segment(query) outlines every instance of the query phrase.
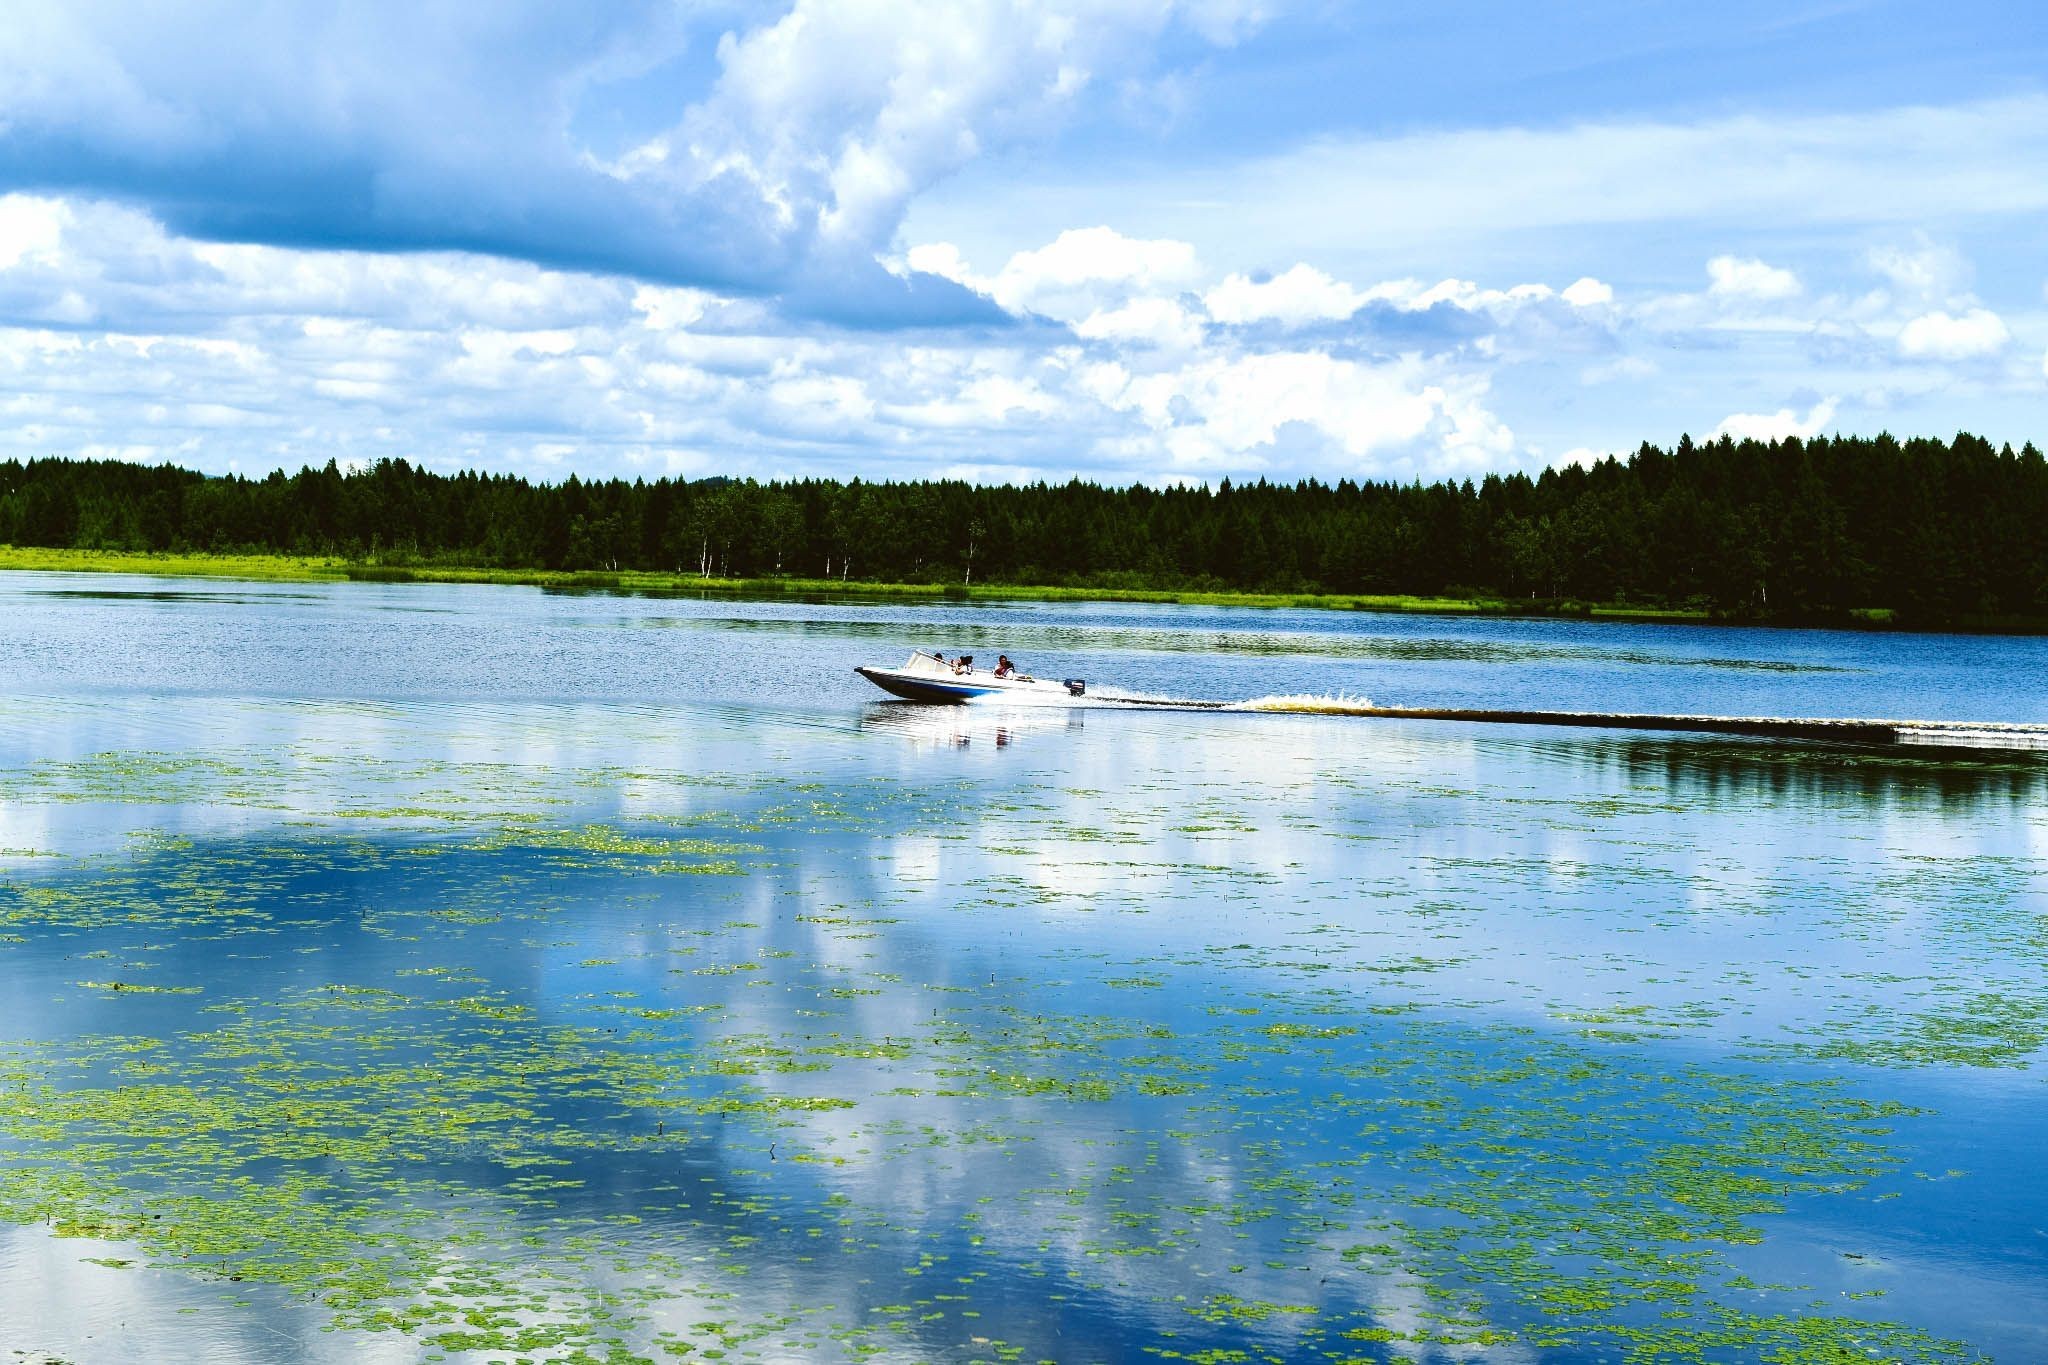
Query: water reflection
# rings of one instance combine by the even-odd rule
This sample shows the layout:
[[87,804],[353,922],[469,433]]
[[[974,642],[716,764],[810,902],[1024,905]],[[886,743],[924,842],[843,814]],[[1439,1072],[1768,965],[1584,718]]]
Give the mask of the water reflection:
[[1577,737],[1567,742],[1536,742],[1530,748],[1548,760],[1636,786],[1656,786],[1683,800],[1704,802],[1817,804],[1862,809],[1902,806],[1939,807],[1959,813],[2023,812],[2048,800],[2048,756],[1926,749],[1907,751],[1852,746],[1710,738],[1647,738],[1633,737]]
[[902,737],[916,748],[969,749],[977,744],[1004,750],[1017,742],[1056,733],[1075,739],[1087,727],[1086,710],[1074,706],[931,706],[905,702],[875,702],[861,709],[859,723],[862,731]]
[[[141,967],[144,982],[204,984],[198,996],[81,989],[79,971],[136,973],[137,933],[165,933],[118,915],[17,981],[45,1003],[11,1037],[169,1041],[136,1072],[121,1047],[95,1052],[29,1130],[64,1142],[88,1133],[148,1173],[127,1198],[175,1218],[194,1182],[283,1177],[306,1140],[293,1095],[311,1089],[340,1141],[360,1122],[385,1141],[331,1168],[320,1144],[304,1150],[330,1204],[426,1202],[407,1236],[463,1247],[462,1314],[517,1315],[517,1303],[645,1305],[607,1329],[649,1352],[667,1329],[748,1357],[866,1345],[913,1358],[975,1356],[975,1336],[1056,1358],[1078,1340],[1097,1358],[1137,1358],[1166,1340],[1308,1358],[1357,1353],[1342,1331],[1445,1332],[1475,1343],[1526,1322],[1510,1282],[1460,1281],[1455,1266],[1534,1236],[1544,1255],[1611,1257],[1641,1237],[1623,1191],[1670,1177],[1666,1149],[1776,1172],[1778,1144],[1797,1131],[1797,1164],[1771,1177],[1819,1196],[1841,1180],[1884,1198],[1855,1216],[1855,1255],[1898,1269],[1897,1302],[1927,1328],[1996,1340],[1920,1289],[1947,1284],[1955,1249],[1917,1239],[1925,1195],[1828,1089],[1741,1072],[1726,1077],[1636,1050],[1370,1009],[1270,960],[1217,956],[1227,923],[1174,935],[1189,960],[1142,962],[1046,931],[1045,917],[979,913],[948,885],[906,889],[857,830],[808,829],[770,848],[743,880],[663,879],[574,850],[462,840],[422,863],[420,840],[256,842],[157,852],[76,889],[174,903],[195,861],[208,870],[212,924]],[[2031,1205],[2021,1200],[2006,1234],[1975,1224],[1970,1276],[1994,1278],[2012,1303],[2029,1299]],[[95,1086],[117,1086],[142,1127],[131,1134],[59,1122]],[[2018,1178],[2030,1150],[1979,1142],[1978,1179]],[[1436,1214],[1449,1206],[1479,1226],[1446,1242]],[[345,1223],[373,1254],[391,1248],[373,1220]],[[1771,1225],[1792,1243],[1820,1240],[1796,1214]],[[489,1068],[520,1079],[494,1117]],[[1848,1279],[1833,1252],[1799,1278]],[[1694,1257],[1722,1238],[1705,1223],[1688,1234]],[[1543,1358],[1592,1361],[1602,1352],[1565,1346]],[[1623,1271],[1602,1292],[1643,1292]],[[204,1319],[169,1340],[203,1343]]]
[[[27,1230],[0,1241],[0,1336],[21,1350],[262,1360],[724,1353],[734,1359],[1160,1358],[1611,1360],[1644,1330],[1710,1361],[1825,1350],[1835,1358],[2048,1358],[2048,1190],[2035,1175],[2048,1030],[2048,810],[2039,762],[1766,743],[1264,715],[868,704],[827,646],[691,652],[720,632],[644,629],[633,602],[484,596],[470,618],[378,634],[352,600],[287,603],[257,631],[196,606],[157,645],[191,645],[190,697],[119,689],[124,645],[101,617],[59,621],[112,692],[66,691],[78,659],[1,662],[42,682],[0,701],[0,1207]],[[1203,666],[1247,695],[1284,690],[1285,659],[1247,656]],[[237,695],[209,669],[241,651],[272,685],[309,663],[290,696]],[[1717,681],[1606,660],[1610,683]],[[1466,660],[1458,677],[1512,689],[1529,676]],[[1143,612],[1050,623],[1151,629]],[[348,692],[356,647],[379,687]],[[459,688],[447,659],[489,663]]]

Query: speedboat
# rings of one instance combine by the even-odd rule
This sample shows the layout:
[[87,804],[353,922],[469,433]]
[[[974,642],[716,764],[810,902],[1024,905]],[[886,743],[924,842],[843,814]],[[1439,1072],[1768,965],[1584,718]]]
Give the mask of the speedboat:
[[964,667],[919,650],[899,669],[859,666],[855,671],[888,693],[911,701],[933,703],[962,703],[986,697],[1023,701],[1062,700],[1086,695],[1084,679],[1039,679],[1020,673],[999,677],[992,671]]

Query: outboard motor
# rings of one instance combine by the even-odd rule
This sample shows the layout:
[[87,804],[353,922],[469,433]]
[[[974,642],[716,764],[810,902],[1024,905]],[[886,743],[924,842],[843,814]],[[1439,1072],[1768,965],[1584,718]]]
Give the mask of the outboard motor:
[[1085,680],[1077,678],[1063,679],[1070,696],[1079,697],[1085,695]]

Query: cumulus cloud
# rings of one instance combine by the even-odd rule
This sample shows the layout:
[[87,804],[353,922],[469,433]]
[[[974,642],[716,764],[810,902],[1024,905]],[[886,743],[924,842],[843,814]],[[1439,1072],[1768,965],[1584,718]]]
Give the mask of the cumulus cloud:
[[1802,286],[1793,271],[1770,266],[1759,260],[1723,255],[1709,260],[1707,267],[1711,281],[1709,293],[1724,298],[1747,301],[1768,302],[1788,299],[1800,293]]
[[1585,308],[1601,307],[1612,303],[1614,296],[1611,286],[1591,277],[1583,277],[1561,291],[1561,298],[1576,307]]
[[[778,22],[719,40],[722,74],[711,96],[691,110],[678,133],[656,139],[643,159],[668,164],[682,153],[739,168],[791,220],[814,214],[822,235],[870,249],[892,232],[910,195],[973,158],[984,146],[1040,124],[1105,72],[1114,75],[1136,63],[1174,16],[1174,5],[1128,0],[1091,4],[988,0],[925,7],[878,0],[800,0]],[[1258,6],[1229,0],[1201,0],[1180,15],[1200,35],[1219,46],[1231,44],[1258,22]]]
[[[1206,42],[1231,43],[1258,22],[1258,6],[1229,0],[1030,3],[1010,0],[939,6],[800,0],[774,20],[716,37],[689,8],[648,0],[593,7],[514,0],[482,7],[448,0],[387,0],[335,10],[204,0],[160,10],[81,0],[16,12],[0,34],[0,177],[17,186],[115,198],[145,206],[176,234],[217,240],[386,251],[465,250],[727,292],[788,295],[807,311],[845,321],[996,321],[995,311],[943,278],[892,275],[874,264],[911,196],[991,147],[1039,133],[1100,79],[1147,67],[1160,35],[1179,24]],[[707,82],[685,58],[715,40],[716,75]],[[641,135],[623,142],[591,131],[623,119]]]
[[1199,268],[1194,246],[1182,241],[1133,239],[1101,226],[1064,231],[1046,246],[1014,253],[994,278],[983,282],[989,294],[1010,311],[1036,311],[1067,318],[1083,308],[1091,308],[1107,297],[1120,297],[1135,291],[1152,291],[1193,282]]
[[1996,355],[2011,342],[2011,334],[2002,319],[1987,309],[1978,306],[1956,316],[1943,311],[1928,312],[1909,321],[1898,334],[1899,353],[1907,358],[1952,361],[1979,359]]
[[1341,359],[1313,350],[1211,357],[1172,369],[1136,376],[1117,369],[1097,376],[1096,392],[1108,408],[1137,412],[1175,469],[1194,472],[1226,471],[1260,463],[1256,452],[1278,445],[1293,427],[1325,439],[1350,459],[1333,466],[1354,472],[1397,473],[1410,466],[1385,457],[1423,445],[1433,451],[1438,468],[1477,470],[1512,449],[1513,434],[1484,407],[1485,379],[1451,374],[1413,357],[1376,365]]
[[0,197],[0,222],[36,224],[33,245],[0,270],[0,321],[99,323],[124,331],[195,332],[234,318],[294,315],[376,317],[402,326],[475,323],[514,327],[535,316],[588,320],[610,312],[630,290],[621,280],[543,270],[522,262],[504,261],[480,270],[474,258],[448,252],[396,255],[192,241],[171,235],[151,216],[122,204],[16,195]]
[[1586,276],[1561,291],[1536,282],[1489,290],[1470,280],[1444,279],[1433,285],[1404,278],[1358,288],[1303,262],[1277,275],[1250,276],[1234,272],[1201,296],[1210,318],[1224,324],[1275,324],[1287,330],[1347,320],[1371,309],[1418,315],[1444,308],[1471,317],[1485,317],[1490,325],[1511,324],[1528,310],[1561,301],[1571,309],[1585,310],[1605,307],[1613,301],[1612,287]]
[[[333,458],[356,464],[397,455],[439,468],[478,463],[549,478],[596,473],[826,472],[923,476],[968,467],[1160,481],[1249,472],[1408,476],[1485,469],[1513,455],[1513,436],[1488,405],[1488,379],[1478,355],[1332,354],[1329,339],[1223,334],[1202,306],[1200,263],[1188,245],[1084,229],[1014,256],[985,281],[945,249],[918,252],[934,268],[1072,315],[1065,322],[1014,333],[944,332],[905,339],[799,326],[760,301],[459,253],[390,254],[190,241],[128,206],[15,197],[0,202],[18,257],[0,276],[0,456],[108,453],[250,471]],[[1515,295],[1455,282],[1446,292],[1398,281],[1351,293],[1433,301]],[[51,320],[70,307],[91,321]]]
[[68,213],[63,203],[19,194],[0,195],[0,270],[11,269],[27,258],[46,256],[58,245]]
[[1734,413],[1723,420],[1710,435],[1716,439],[1724,435],[1740,440],[1776,441],[1792,438],[1808,439],[1821,433],[1833,421],[1839,403],[1831,397],[1813,403],[1803,418],[1789,407],[1767,414]]
[[[965,468],[1164,482],[1249,474],[1433,478],[1510,467],[1574,445],[1570,429],[1518,440],[1530,390],[1562,375],[1599,383],[1657,375],[1639,344],[1733,354],[1759,337],[1806,347],[1824,330],[1846,339],[1834,363],[1892,370],[1892,390],[1922,394],[1939,370],[1911,362],[1991,355],[2012,344],[2004,322],[1960,290],[1967,263],[1929,247],[1868,259],[1888,286],[1864,300],[1806,291],[1791,272],[1750,257],[1717,256],[1699,293],[1646,301],[1585,275],[1564,287],[1507,280],[1345,277],[1304,261],[1272,274],[1215,270],[1189,240],[1131,235],[1106,225],[1069,228],[981,267],[945,241],[912,246],[890,265],[892,280],[937,280],[1020,325],[886,335],[811,326],[774,301],[738,290],[544,267],[496,253],[375,251],[195,240],[123,202],[19,194],[0,196],[0,455],[59,453],[181,459],[215,469],[402,456],[440,467],[478,463],[557,479],[569,473],[829,473],[917,477]],[[1769,412],[1733,411],[1716,433],[1764,437],[1813,434],[1837,420],[1835,399]]]
[[[1905,413],[1947,407],[1936,425],[2013,431],[2020,384],[2019,370],[1994,363],[2014,346],[2014,331],[2007,321],[1968,290],[1973,264],[1954,248],[1916,235],[1905,242],[1846,249],[1818,269],[1835,268],[1847,289],[1810,291],[1794,272],[1747,256],[1721,255],[1708,262],[1709,286],[1700,292],[1652,296],[1618,310],[1624,322],[1618,336],[1718,357],[1725,368],[1748,364],[1760,376],[1774,368],[1773,382],[1804,369],[1816,377],[1814,386],[1845,390],[1852,411],[1896,428]],[[1788,409],[1770,413],[1736,412],[1719,429],[1738,435],[1778,436],[1807,433],[1814,421]],[[1619,361],[1586,369],[1588,383],[1619,376]],[[1950,386],[1962,376],[1977,386],[1966,406]]]
[[1205,307],[1215,320],[1225,323],[1246,323],[1271,320],[1290,325],[1348,318],[1367,302],[1369,296],[1303,262],[1280,274],[1255,279],[1243,274],[1232,274],[1204,295]]
[[[1970,265],[1940,235],[1995,251],[1998,214],[2026,227],[2048,203],[2042,94],[1949,106],[1677,120],[1649,112],[1528,127],[1428,125],[1398,136],[1329,135],[1291,105],[1242,126],[1252,157],[1185,153],[1213,125],[1203,90],[1265,17],[1263,0],[789,0],[759,8],[628,0],[604,6],[411,0],[310,8],[274,0],[198,0],[170,9],[78,1],[20,8],[0,30],[0,187],[0,291],[0,450],[180,454],[211,466],[396,454],[544,472],[1007,469],[1173,479],[1229,470],[1433,474],[1575,447],[1588,438],[1584,384],[1602,384],[1600,434],[1660,420],[1670,376],[1733,430],[1787,432],[1837,419],[1804,396],[1770,414],[1787,383],[1843,394],[1850,416],[1927,419],[2002,420],[2033,420],[2036,301],[1972,293]],[[1136,174],[1127,139],[1046,134],[1174,111],[1194,115]]]
[[1117,308],[1097,311],[1073,325],[1075,334],[1087,340],[1114,340],[1140,343],[1161,348],[1192,349],[1200,345],[1205,334],[1201,320],[1174,300],[1157,298],[1142,298]]

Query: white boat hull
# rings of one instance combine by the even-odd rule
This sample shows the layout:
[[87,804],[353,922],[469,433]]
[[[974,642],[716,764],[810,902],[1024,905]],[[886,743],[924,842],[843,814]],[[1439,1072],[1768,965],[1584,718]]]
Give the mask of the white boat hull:
[[1085,683],[1079,679],[1053,680],[1021,676],[999,677],[987,670],[958,671],[934,657],[919,653],[900,669],[859,666],[855,671],[885,691],[903,699],[922,703],[959,704],[985,698],[1025,701],[1062,701],[1085,694]]

